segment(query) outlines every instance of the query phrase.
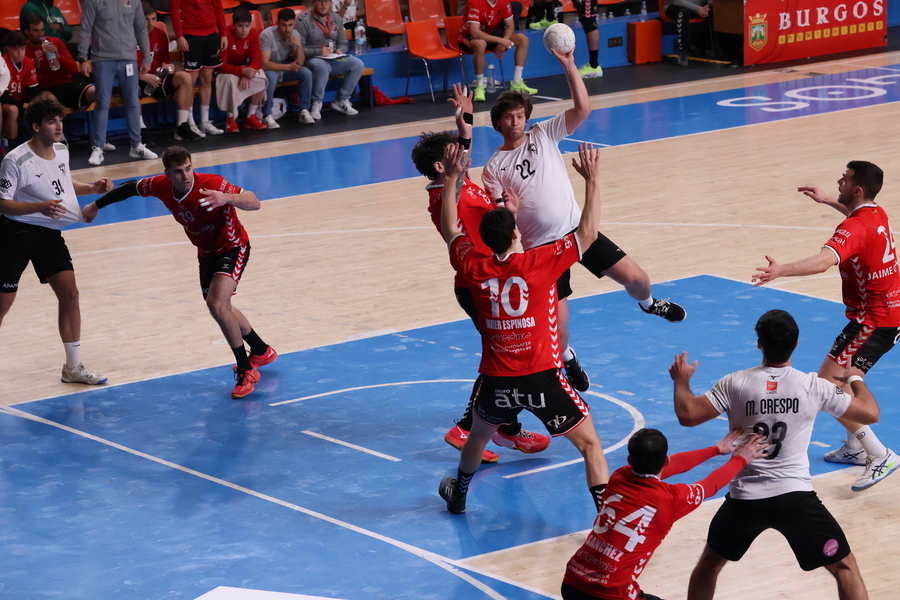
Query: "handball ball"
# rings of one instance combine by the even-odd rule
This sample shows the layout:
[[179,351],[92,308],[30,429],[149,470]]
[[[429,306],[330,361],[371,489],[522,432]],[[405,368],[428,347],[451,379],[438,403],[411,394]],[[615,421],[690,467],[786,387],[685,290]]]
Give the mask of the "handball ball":
[[564,54],[570,52],[575,46],[575,36],[573,31],[568,25],[561,23],[555,23],[546,29],[543,35],[543,40],[545,47],[549,50],[554,49]]

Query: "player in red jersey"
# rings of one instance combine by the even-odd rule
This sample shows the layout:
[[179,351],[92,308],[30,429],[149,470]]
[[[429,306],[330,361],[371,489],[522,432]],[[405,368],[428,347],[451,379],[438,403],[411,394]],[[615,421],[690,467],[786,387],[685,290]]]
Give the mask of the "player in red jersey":
[[18,137],[18,117],[23,114],[28,104],[39,92],[36,69],[32,60],[26,56],[26,37],[21,31],[13,31],[8,34],[5,41],[7,52],[2,58],[6,63],[10,75],[10,79],[7,90],[0,97],[3,114],[3,136],[12,142]]
[[261,56],[259,33],[251,27],[251,13],[241,6],[233,14],[233,25],[226,30],[229,44],[222,54],[223,61],[216,79],[216,97],[219,108],[227,113],[225,133],[238,133],[239,129],[236,120],[238,109],[245,100],[249,98],[249,105],[246,118],[243,124],[244,129],[261,130],[268,129],[256,115],[258,107],[265,98],[268,81],[265,73],[261,68]]
[[[26,54],[34,63],[40,89],[49,92],[64,106],[77,110],[84,108],[95,100],[95,86],[83,75],[79,72],[79,66],[64,43],[58,38],[45,38],[45,21],[39,14],[30,14],[23,18],[24,29],[27,39]],[[51,45],[56,52],[56,69],[45,56],[44,47],[45,43]]]
[[[900,333],[900,276],[894,239],[886,212],[873,201],[883,185],[883,171],[874,164],[864,161],[851,161],[838,182],[838,199],[831,198],[816,186],[805,186],[797,189],[817,202],[834,208],[846,216],[819,253],[796,262],[781,265],[767,255],[768,266],[758,268],[752,280],[757,287],[784,276],[804,276],[822,273],[837,263],[842,279],[842,296],[849,322],[838,336],[818,372],[820,377],[833,381],[847,392],[851,391],[847,383],[840,380],[848,367],[855,367],[866,373],[896,342]],[[884,446],[868,426],[845,419],[838,419],[848,430],[847,440],[841,448],[825,453],[825,460],[830,462],[865,465],[864,474],[850,487],[854,491],[862,491],[872,486],[900,467],[900,457]]]
[[[726,485],[748,464],[761,455],[768,445],[762,436],[751,436],[739,447],[732,446],[742,433],[740,429],[733,430],[715,445],[707,448],[667,456],[668,444],[665,436],[656,429],[640,429],[628,441],[628,464],[613,473],[603,495],[599,513],[585,542],[568,563],[561,590],[563,600],[624,600],[628,599],[661,600],[655,596],[644,593],[636,580],[675,522],[698,508],[702,502]],[[711,458],[733,452],[732,459],[695,484],[667,484],[662,480],[688,471]]]
[[[254,193],[233,185],[218,175],[193,172],[191,156],[184,148],[172,146],[162,154],[166,174],[125,182],[83,209],[85,220],[91,223],[100,208],[139,195],[143,197],[154,196],[163,202],[198,250],[201,289],[212,317],[219,325],[233,352],[237,362],[235,371],[236,385],[231,396],[237,400],[251,393],[260,376],[257,368],[275,361],[278,353],[259,338],[242,312],[230,303],[248,261],[250,252],[249,238],[234,209],[258,210],[261,204]],[[244,346],[245,341],[250,347],[249,357]]]
[[[431,181],[426,187],[429,195],[428,211],[437,230],[443,236],[440,223],[442,199],[445,177],[442,159],[447,145],[458,143],[458,136],[448,131],[436,133],[423,133],[412,151],[412,159],[418,171]],[[470,180],[467,175],[463,175],[463,182],[457,206],[457,212],[462,231],[468,235],[478,251],[489,256],[491,252],[481,239],[478,230],[483,216],[495,206],[484,191]],[[529,453],[542,452],[550,443],[550,437],[523,429],[517,418],[512,423],[502,425],[492,439],[496,444]],[[477,390],[481,381],[480,376],[476,381],[464,414],[443,438],[448,444],[458,449],[464,446],[472,425],[472,408]],[[464,121],[463,114],[471,115],[472,105],[467,92],[461,84],[453,84],[453,102],[458,106],[457,115],[458,130],[463,137],[471,138],[472,125]],[[456,273],[454,279],[454,293],[459,305],[473,321],[477,331],[481,331],[471,292],[461,274]],[[484,449],[481,462],[497,462],[498,454]]]
[[459,228],[456,206],[469,158],[460,145],[449,145],[443,162],[446,178],[442,207],[441,230],[449,246],[451,263],[472,290],[482,336],[481,385],[477,392],[474,409],[478,417],[462,450],[457,477],[447,477],[440,483],[439,492],[451,513],[464,513],[468,486],[481,461],[482,451],[498,428],[524,409],[530,411],[543,422],[552,436],[565,436],[584,457],[588,487],[597,505],[608,478],[608,467],[587,405],[571,386],[563,373],[559,339],[556,279],[581,257],[581,248],[587,248],[596,239],[599,226],[599,150],[583,143],[579,148],[579,160],[573,159],[573,166],[586,180],[586,203],[577,230],[554,242],[520,253],[515,252],[515,217],[508,207],[495,208],[484,215],[479,230],[482,240],[492,251],[491,255],[481,253]]

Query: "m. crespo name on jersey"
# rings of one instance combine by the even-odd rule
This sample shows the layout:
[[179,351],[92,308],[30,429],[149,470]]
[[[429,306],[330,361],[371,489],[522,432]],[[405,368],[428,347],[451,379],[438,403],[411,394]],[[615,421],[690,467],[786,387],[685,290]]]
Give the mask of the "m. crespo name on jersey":
[[486,328],[494,330],[522,329],[536,326],[534,317],[523,317],[525,318],[513,319],[486,319],[485,322]]
[[757,401],[752,400],[747,402],[745,407],[747,416],[758,415],[797,413],[799,412],[799,402],[798,398],[767,398]]

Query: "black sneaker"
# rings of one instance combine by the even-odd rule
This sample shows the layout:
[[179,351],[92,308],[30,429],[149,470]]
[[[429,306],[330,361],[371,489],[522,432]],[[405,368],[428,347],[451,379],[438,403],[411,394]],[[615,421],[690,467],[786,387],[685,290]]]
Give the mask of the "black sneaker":
[[579,392],[584,392],[588,390],[590,386],[590,380],[588,374],[584,371],[573,351],[573,359],[564,362],[565,371],[566,377],[572,386]]
[[185,122],[177,126],[174,136],[174,139],[178,141],[185,141],[192,142],[201,139],[201,137],[191,129],[188,122]]
[[640,309],[646,313],[662,317],[671,322],[678,322],[683,321],[686,317],[686,311],[679,305],[666,299],[654,299],[650,309],[646,309],[639,303]]
[[448,511],[454,514],[460,514],[465,512],[466,504],[466,495],[457,492],[457,480],[449,475],[441,481],[439,488],[439,495],[446,501]]
[[689,66],[689,61],[687,53],[683,50],[678,53],[677,62],[679,66],[685,67]]

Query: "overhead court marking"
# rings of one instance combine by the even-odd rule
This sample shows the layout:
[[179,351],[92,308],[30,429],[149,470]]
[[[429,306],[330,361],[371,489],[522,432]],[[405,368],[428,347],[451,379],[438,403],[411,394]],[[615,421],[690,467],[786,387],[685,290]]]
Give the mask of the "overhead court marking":
[[314,437],[353,449],[395,462],[401,462],[401,459],[394,457],[344,441],[307,430],[303,430],[302,433]]
[[278,406],[308,400],[347,392],[370,389],[390,387],[406,385],[439,383],[474,383],[475,379],[439,379],[435,380],[408,381],[377,384],[340,389],[299,398],[269,404],[269,406]]

